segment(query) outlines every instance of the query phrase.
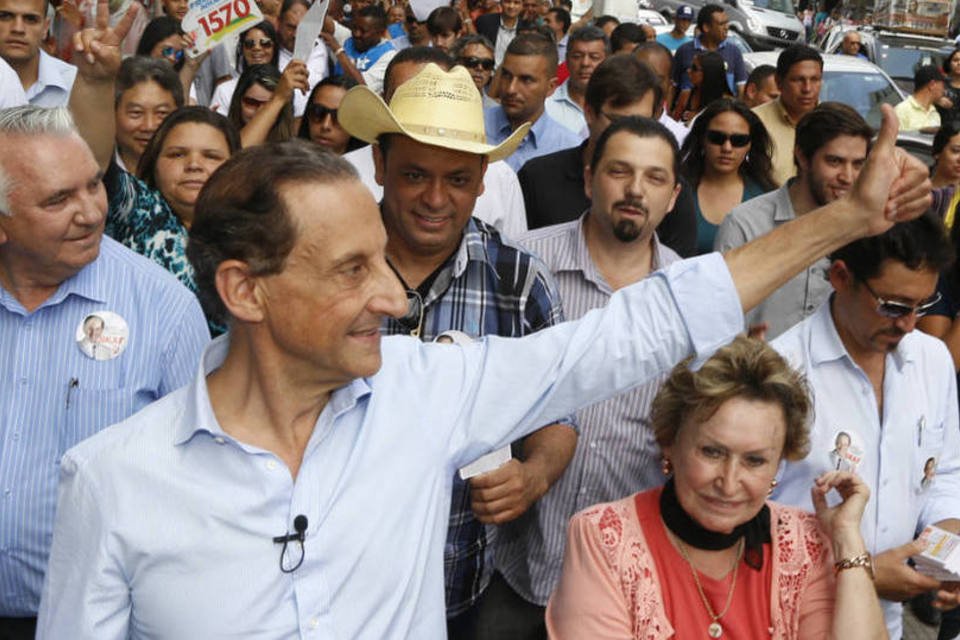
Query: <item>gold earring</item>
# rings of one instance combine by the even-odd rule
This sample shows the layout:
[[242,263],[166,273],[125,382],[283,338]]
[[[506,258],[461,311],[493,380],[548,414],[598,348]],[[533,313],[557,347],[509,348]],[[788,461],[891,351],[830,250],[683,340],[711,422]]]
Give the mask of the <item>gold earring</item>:
[[667,458],[663,456],[661,470],[664,475],[667,476],[671,475],[673,473],[672,462]]
[[778,484],[778,481],[774,478],[772,481],[771,479],[770,488],[768,491],[768,496],[772,495],[775,489]]

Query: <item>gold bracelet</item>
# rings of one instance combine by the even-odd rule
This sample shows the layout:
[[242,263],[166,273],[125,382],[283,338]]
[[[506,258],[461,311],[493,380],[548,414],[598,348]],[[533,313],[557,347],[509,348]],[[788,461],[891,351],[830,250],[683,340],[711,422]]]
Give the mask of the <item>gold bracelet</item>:
[[836,575],[844,570],[861,567],[866,570],[871,580],[875,579],[874,574],[872,557],[869,552],[865,552],[852,558],[848,558],[837,561],[834,565]]

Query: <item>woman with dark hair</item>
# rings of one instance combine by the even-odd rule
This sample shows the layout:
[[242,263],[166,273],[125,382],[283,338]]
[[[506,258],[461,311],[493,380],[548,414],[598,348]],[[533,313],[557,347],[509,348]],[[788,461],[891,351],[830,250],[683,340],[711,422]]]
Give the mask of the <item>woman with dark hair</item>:
[[[240,149],[239,134],[226,118],[203,107],[191,106],[176,110],[165,118],[142,154],[136,177],[119,168],[114,161],[103,176],[110,204],[105,232],[117,241],[163,266],[192,291],[196,291],[193,271],[185,255],[188,234],[193,218],[193,208],[200,191],[214,170]],[[214,333],[221,331],[221,327],[210,325]]]
[[365,143],[353,137],[340,126],[338,120],[338,110],[343,97],[349,89],[356,85],[355,81],[346,76],[327,77],[316,85],[310,94],[305,114],[300,123],[298,137],[309,140],[340,155],[363,146]]
[[150,21],[145,28],[138,45],[136,54],[156,58],[162,58],[168,60],[177,72],[182,68],[184,61],[184,33],[181,28],[179,21],[169,16],[161,16]]
[[775,188],[772,176],[772,142],[762,122],[743,102],[730,98],[722,98],[711,103],[694,122],[681,150],[681,172],[693,189],[697,226],[697,251],[702,254],[712,251],[718,226],[733,208],[743,202]]
[[306,94],[309,90],[307,66],[302,61],[292,60],[281,74],[272,64],[250,66],[241,74],[228,111],[228,118],[240,132],[242,146],[247,147],[265,143],[286,141],[293,137],[295,128],[293,99],[295,90],[299,90]]
[[946,79],[944,95],[934,103],[941,117],[943,123],[960,117],[960,47],[952,51],[944,60],[942,64],[942,70]]
[[270,64],[279,69],[279,56],[280,48],[278,35],[274,26],[268,21],[264,20],[241,33],[238,39],[237,60],[237,76],[218,85],[215,89],[209,107],[219,113],[227,113],[240,75],[247,68],[253,65]]
[[695,55],[689,69],[689,75],[693,88],[689,90],[684,90],[678,97],[673,113],[673,118],[690,126],[693,119],[704,109],[713,102],[724,97],[733,97],[728,86],[724,60],[717,52],[705,51]]

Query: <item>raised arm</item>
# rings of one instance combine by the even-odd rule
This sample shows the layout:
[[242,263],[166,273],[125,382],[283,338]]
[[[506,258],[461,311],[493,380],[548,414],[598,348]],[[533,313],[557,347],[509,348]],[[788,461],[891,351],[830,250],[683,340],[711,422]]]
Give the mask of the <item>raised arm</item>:
[[[834,560],[842,567],[844,561],[855,561],[866,553],[866,545],[860,533],[860,521],[870,492],[865,483],[854,473],[832,471],[818,477],[812,490],[812,500],[820,525],[832,543]],[[884,619],[870,571],[861,566],[837,570],[835,599],[830,637],[834,639],[884,639],[888,637]],[[827,507],[826,494],[833,489],[837,490],[843,500],[838,506]]]
[[858,238],[883,233],[896,222],[915,218],[929,207],[931,187],[927,167],[907,153],[894,146],[899,124],[891,107],[884,105],[882,126],[878,138],[858,179],[848,195],[779,227],[758,239],[725,254],[726,262],[735,283],[744,311],[753,308],[796,274],[822,256]]
[[120,46],[136,15],[139,5],[134,2],[115,28],[109,27],[109,9],[107,0],[97,0],[96,28],[82,30],[74,35],[74,58],[78,71],[70,96],[69,107],[81,135],[91,148],[100,167],[106,169],[114,152],[115,140],[114,97],[115,92],[114,83],[121,61]]
[[[285,107],[292,102],[296,89],[309,94],[308,70],[305,63],[299,60],[291,60],[285,69],[277,86],[269,101],[261,107],[240,132],[242,146],[245,148],[265,143],[273,126],[281,116]],[[238,100],[243,97],[235,94],[234,99]]]

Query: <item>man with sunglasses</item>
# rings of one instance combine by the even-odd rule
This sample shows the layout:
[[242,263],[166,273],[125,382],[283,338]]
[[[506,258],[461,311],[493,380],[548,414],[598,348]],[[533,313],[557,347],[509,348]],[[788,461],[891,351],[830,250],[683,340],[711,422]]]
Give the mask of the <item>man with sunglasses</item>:
[[[741,246],[783,224],[845,195],[853,185],[865,161],[874,131],[855,110],[841,103],[823,103],[798,122],[794,155],[798,173],[779,189],[751,199],[735,207],[719,226],[713,249],[723,251]],[[813,313],[828,296],[831,290],[826,278],[829,262],[824,258],[809,266],[767,298],[747,314],[747,322],[758,337],[774,338]],[[711,130],[707,132],[706,144],[736,146],[750,139],[727,141],[725,132]]]
[[0,57],[16,71],[23,89],[30,104],[46,107],[66,106],[77,71],[76,67],[46,53],[41,46],[51,23],[47,15],[48,0],[0,0]]
[[[924,216],[873,238],[857,240],[831,254],[828,276],[834,294],[814,314],[774,341],[773,345],[806,375],[815,397],[815,420],[810,430],[810,452],[803,460],[785,463],[772,496],[773,500],[811,509],[810,486],[819,473],[834,469],[855,471],[870,487],[870,498],[860,526],[869,552],[873,554],[873,571],[891,639],[902,637],[900,602],[927,591],[938,591],[936,607],[948,609],[958,605],[958,590],[921,574],[904,562],[923,547],[913,542],[914,535],[930,523],[955,532],[960,530],[960,430],[953,362],[943,342],[914,329],[918,318],[928,312],[937,301],[936,286],[939,273],[954,257],[938,216],[928,211]],[[842,432],[849,443],[838,453],[837,441]]]

